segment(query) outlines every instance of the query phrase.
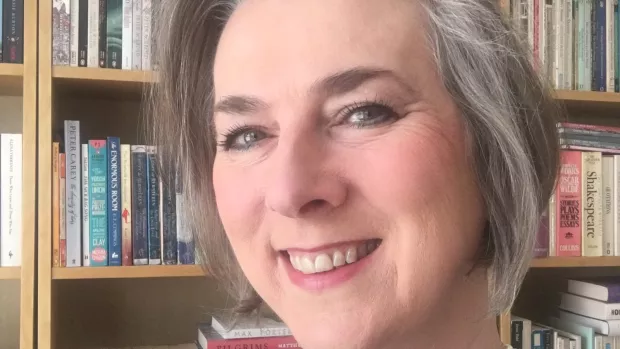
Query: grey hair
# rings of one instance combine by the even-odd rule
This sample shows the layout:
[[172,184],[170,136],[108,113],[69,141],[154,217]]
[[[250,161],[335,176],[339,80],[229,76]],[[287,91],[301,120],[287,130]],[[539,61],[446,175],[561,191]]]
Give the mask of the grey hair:
[[[433,55],[443,83],[461,112],[470,142],[470,154],[486,209],[487,223],[478,261],[488,269],[489,313],[499,314],[511,307],[529,267],[542,214],[554,189],[559,166],[559,148],[555,126],[561,110],[552,97],[544,72],[537,73],[532,66],[532,53],[502,14],[498,4],[489,0],[422,0],[421,4],[428,18],[427,42]],[[225,234],[217,212],[212,184],[212,174],[215,144],[211,118],[214,99],[212,73],[216,47],[226,22],[240,1],[236,0],[161,0],[157,15],[160,23],[153,33],[158,49],[154,55],[160,66],[158,83],[152,85],[147,96],[145,112],[150,143],[166,147],[167,151],[162,153],[163,176],[177,168],[188,206],[187,218],[207,272],[220,281],[237,301],[236,313],[248,313],[258,309],[263,302],[243,274]]]

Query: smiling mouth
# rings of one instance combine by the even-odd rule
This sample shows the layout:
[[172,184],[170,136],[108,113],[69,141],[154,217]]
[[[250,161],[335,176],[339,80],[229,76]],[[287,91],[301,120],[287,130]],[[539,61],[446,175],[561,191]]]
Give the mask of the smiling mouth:
[[323,273],[347,266],[355,263],[365,258],[374,252],[381,245],[382,239],[372,239],[370,240],[354,242],[349,244],[336,247],[311,253],[295,250],[287,250],[282,252],[289,260],[294,269],[304,274],[316,274]]

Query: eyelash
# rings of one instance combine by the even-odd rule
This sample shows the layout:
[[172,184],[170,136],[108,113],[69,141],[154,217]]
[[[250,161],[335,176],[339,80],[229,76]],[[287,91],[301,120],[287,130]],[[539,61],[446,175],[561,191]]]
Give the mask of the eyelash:
[[[375,99],[358,102],[348,105],[340,110],[334,119],[336,120],[334,124],[338,126],[345,124],[348,117],[352,116],[355,113],[370,108],[378,108],[385,114],[385,118],[389,120],[399,119],[394,107],[388,102],[377,98]],[[217,142],[218,147],[224,151],[228,151],[232,150],[239,151],[244,151],[254,147],[252,146],[240,149],[234,146],[235,140],[246,132],[250,131],[265,132],[258,126],[243,123],[241,124],[236,124],[232,126],[222,134],[223,140]],[[372,121],[363,125],[356,124],[349,126],[356,128],[365,128],[370,127],[387,122],[386,120],[381,120],[376,122]]]

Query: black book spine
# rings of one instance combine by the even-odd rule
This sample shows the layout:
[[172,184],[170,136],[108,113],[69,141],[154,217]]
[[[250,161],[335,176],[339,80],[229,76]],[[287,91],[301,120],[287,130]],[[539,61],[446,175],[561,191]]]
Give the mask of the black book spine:
[[23,0],[3,0],[3,33],[4,37],[3,44],[3,62],[10,63],[23,63],[23,18],[24,14],[23,7]]
[[107,68],[107,59],[106,55],[107,47],[107,4],[108,0],[99,0],[99,68]]
[[132,176],[131,181],[132,219],[131,217],[132,227],[132,241],[134,265],[141,265],[148,264],[147,211],[147,154],[144,146],[132,146],[131,157]]
[[79,14],[78,37],[78,66],[83,67],[87,67],[88,55],[88,4],[89,0],[79,0]]

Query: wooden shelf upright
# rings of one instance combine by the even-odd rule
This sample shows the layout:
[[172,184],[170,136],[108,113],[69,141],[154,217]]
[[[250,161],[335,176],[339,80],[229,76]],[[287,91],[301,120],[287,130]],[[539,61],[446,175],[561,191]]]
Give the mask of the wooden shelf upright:
[[[7,305],[7,301],[16,305],[17,315],[13,316],[13,309],[3,309],[5,315],[8,310],[9,321],[16,320],[16,324],[8,324],[10,328],[17,328],[19,333],[6,333],[6,323],[0,323],[0,342],[3,346],[8,345],[12,348],[16,346],[21,349],[34,349],[35,287],[35,215],[36,195],[35,190],[36,170],[37,66],[37,13],[38,9],[36,0],[23,0],[23,63],[0,63],[0,96],[4,100],[0,103],[4,111],[16,108],[15,112],[4,113],[3,117],[21,116],[18,120],[8,122],[12,125],[1,123],[2,130],[15,130],[2,132],[22,133],[22,175],[21,238],[21,259],[19,267],[0,267],[0,295],[4,295],[0,308]],[[17,115],[19,109],[22,115]],[[13,294],[12,289],[18,290]]]

